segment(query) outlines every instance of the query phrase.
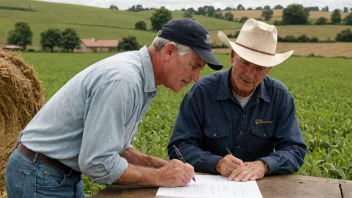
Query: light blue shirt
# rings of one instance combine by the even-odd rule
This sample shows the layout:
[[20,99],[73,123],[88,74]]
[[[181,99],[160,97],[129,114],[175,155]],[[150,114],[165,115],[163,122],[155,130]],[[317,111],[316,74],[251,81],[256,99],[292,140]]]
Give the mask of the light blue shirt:
[[60,161],[64,164],[93,178],[94,182],[102,184],[110,184],[117,180],[127,170],[128,162],[119,155],[126,149],[131,147],[136,135],[139,124],[151,101],[157,94],[152,63],[147,47],[143,47],[138,51],[128,52],[115,55],[95,63],[78,74],[65,84],[44,106],[21,133],[20,141],[28,148]]

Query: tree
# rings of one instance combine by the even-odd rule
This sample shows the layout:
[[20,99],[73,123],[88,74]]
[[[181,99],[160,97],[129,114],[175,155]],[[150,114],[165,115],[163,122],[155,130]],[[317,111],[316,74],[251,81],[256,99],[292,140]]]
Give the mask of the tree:
[[243,7],[240,3],[237,7],[237,10],[245,10],[244,5]]
[[343,30],[339,33],[337,35],[335,39],[336,41],[347,42],[352,42],[352,33],[351,29],[347,29]]
[[138,4],[139,5],[133,5],[130,9],[129,7],[127,11],[132,11],[137,12],[145,10],[142,5]]
[[135,29],[138,30],[146,30],[147,28],[146,27],[146,23],[143,21],[137,21],[135,24]]
[[140,46],[138,42],[136,37],[134,36],[130,36],[130,35],[127,37],[122,38],[122,42],[119,42],[118,46],[116,47],[118,47],[118,51],[125,51],[136,50],[140,48]]
[[117,6],[113,4],[112,5],[111,4],[109,8],[112,10],[119,10]]
[[247,10],[254,10],[250,7],[248,7]]
[[171,11],[170,11],[164,7],[159,8],[161,9],[156,9],[154,13],[152,15],[150,19],[151,20],[152,28],[150,29],[155,30],[159,30],[163,27],[161,26],[166,23],[172,19],[172,16]]
[[188,11],[185,11],[183,17],[186,18],[193,18],[193,13]]
[[319,11],[319,7],[317,6],[313,6],[315,7],[306,7],[305,9],[309,10],[310,11]]
[[10,31],[9,30],[7,41],[8,44],[18,45],[23,47],[23,49],[26,49],[26,46],[32,44],[32,40],[33,34],[28,24],[24,22],[18,22],[16,23],[15,24],[15,29]]
[[223,10],[225,11],[232,10],[232,8],[231,7],[227,7]]
[[188,8],[186,11],[193,13],[192,14],[197,12],[191,7],[192,8]]
[[279,5],[277,5],[272,9],[283,9],[283,6]]
[[222,12],[217,12],[219,13],[215,13],[214,18],[220,19],[224,19],[224,14],[223,16]]
[[324,17],[319,17],[315,24],[318,25],[323,25],[327,24],[327,21],[328,19]]
[[344,12],[347,13],[349,12],[347,7],[344,7]]
[[196,13],[198,15],[206,15],[206,11],[204,7],[199,7]]
[[239,20],[240,23],[245,23],[248,19],[248,17],[244,16],[240,18],[242,19]]
[[262,7],[258,6],[260,7],[255,8],[255,10],[262,10]]
[[341,22],[342,20],[341,16],[340,11],[339,9],[335,9],[331,15],[331,21],[333,24],[337,24]]
[[225,19],[229,21],[233,21],[234,15],[230,12],[226,12],[224,16]]
[[273,14],[273,10],[267,9],[265,10],[263,10],[261,16],[265,18],[263,19],[267,21],[270,20],[272,18]]
[[308,10],[304,9],[304,7],[302,5],[298,4],[290,4],[283,10],[282,21],[284,25],[289,25],[302,24],[306,24],[308,20],[309,12]]
[[66,28],[62,33],[62,37],[61,41],[60,46],[66,50],[64,51],[72,52],[76,48],[80,48],[80,39],[76,31],[72,28]]
[[322,10],[323,11],[329,12],[329,7],[327,6],[325,7],[323,7]]
[[271,9],[269,5],[266,5],[266,7],[265,5],[263,9],[266,10],[270,10]]
[[54,51],[54,47],[59,47],[62,37],[60,30],[56,28],[51,28],[40,34],[41,37],[40,42],[43,50],[49,49],[51,53],[52,52]]
[[352,25],[352,12],[344,18],[346,26],[347,25]]

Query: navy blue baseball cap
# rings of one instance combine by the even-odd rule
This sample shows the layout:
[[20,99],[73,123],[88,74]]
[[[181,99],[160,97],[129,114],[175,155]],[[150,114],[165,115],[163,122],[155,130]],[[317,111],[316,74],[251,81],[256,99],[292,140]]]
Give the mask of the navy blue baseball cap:
[[199,23],[193,19],[187,18],[181,18],[172,20],[162,26],[162,30],[159,31],[158,36],[178,43],[189,47],[197,53],[201,59],[203,59],[209,66],[211,68],[215,70],[219,70],[223,68],[223,66],[211,52],[211,42],[210,35],[206,29]]

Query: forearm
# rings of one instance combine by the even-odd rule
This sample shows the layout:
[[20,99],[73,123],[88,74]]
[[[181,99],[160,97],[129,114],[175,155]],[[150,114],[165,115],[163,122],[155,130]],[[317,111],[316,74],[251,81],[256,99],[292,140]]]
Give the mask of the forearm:
[[160,170],[146,167],[137,166],[132,164],[128,164],[128,168],[127,169],[118,180],[113,183],[113,185],[128,185],[147,186],[161,186],[159,176],[160,178]]
[[125,150],[120,156],[124,158],[131,164],[141,166],[156,168],[159,168],[167,164],[167,161],[162,159],[147,155],[141,152],[134,148],[129,148]]
[[265,157],[259,159],[262,160],[266,162],[269,168],[269,170],[268,174],[289,174],[295,172],[300,169],[304,162],[304,159],[306,151],[304,147],[300,147],[294,146],[292,147],[288,147],[283,150],[278,150],[270,155],[266,157]]

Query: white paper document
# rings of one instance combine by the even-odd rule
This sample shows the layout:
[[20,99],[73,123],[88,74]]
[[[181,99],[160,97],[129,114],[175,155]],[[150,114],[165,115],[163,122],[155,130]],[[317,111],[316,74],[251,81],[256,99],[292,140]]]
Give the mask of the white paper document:
[[160,187],[157,192],[156,197],[175,198],[237,198],[262,198],[262,196],[256,181],[241,182],[229,181],[227,177],[216,175],[195,175],[196,182],[192,181],[188,185],[184,187],[168,188],[164,187]]

